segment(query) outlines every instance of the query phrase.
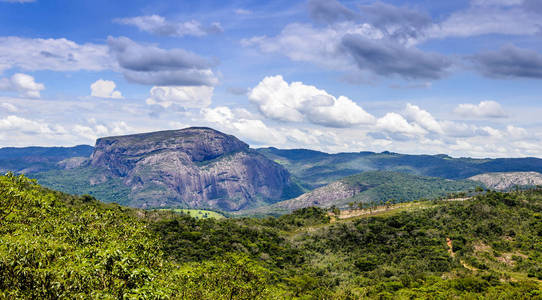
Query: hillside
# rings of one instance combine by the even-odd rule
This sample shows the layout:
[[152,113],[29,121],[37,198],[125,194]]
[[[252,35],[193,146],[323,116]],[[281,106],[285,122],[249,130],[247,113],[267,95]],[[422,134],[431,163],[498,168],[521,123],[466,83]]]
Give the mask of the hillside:
[[10,171],[18,173],[35,173],[37,172],[63,168],[67,165],[69,160],[78,160],[87,158],[93,153],[93,147],[85,145],[80,145],[73,147],[34,147],[14,148],[12,147],[0,148],[0,172],[3,173]]
[[325,185],[344,177],[367,171],[380,170],[414,174],[418,175],[451,179],[466,179],[475,175],[491,172],[508,172],[529,171],[542,172],[542,159],[534,158],[509,158],[489,159],[455,158],[445,155],[410,155],[387,152],[378,153],[370,152],[348,153],[329,154],[321,152],[300,149],[284,150],[273,148],[256,149],[262,154],[284,166],[290,173],[300,180],[301,184],[307,188],[311,189]]
[[542,174],[535,172],[503,172],[499,173],[491,173],[479,174],[468,179],[480,182],[489,188],[499,190],[507,190],[518,187],[518,188],[533,187],[542,185]]
[[463,180],[452,180],[385,171],[369,171],[347,177],[306,193],[296,198],[279,202],[268,206],[245,211],[242,214],[286,213],[301,208],[313,206],[328,208],[335,206],[343,209],[354,203],[382,203],[387,201],[396,202],[407,202],[422,199],[434,199],[446,196],[451,193],[466,192],[473,190],[480,184],[473,181]]
[[77,194],[91,194],[106,202],[116,202],[135,207],[210,208],[231,211],[275,202],[299,194],[287,171],[282,166],[251,150],[248,145],[234,137],[208,128],[189,128],[181,130],[165,131],[98,139],[92,155],[88,161],[79,167],[33,174],[43,185],[66,192]]
[[105,205],[88,196],[76,197],[44,189],[23,177],[0,176],[0,280],[0,297],[46,299],[69,298],[153,298],[214,299],[360,299],[448,298],[469,299],[485,298],[506,299],[538,298],[542,293],[542,263],[539,246],[542,242],[542,190],[531,190],[508,193],[489,192],[461,202],[425,202],[409,210],[387,208],[385,213],[375,213],[331,223],[326,211],[316,208],[306,208],[278,218],[208,219],[197,220],[186,215],[126,208],[118,205]]

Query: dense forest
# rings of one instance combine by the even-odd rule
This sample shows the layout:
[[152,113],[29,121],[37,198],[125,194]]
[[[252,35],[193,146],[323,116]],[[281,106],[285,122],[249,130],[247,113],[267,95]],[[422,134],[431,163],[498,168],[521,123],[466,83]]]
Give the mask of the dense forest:
[[104,204],[89,195],[74,196],[43,188],[25,177],[10,174],[0,177],[0,298],[27,298],[46,299],[69,298],[126,298],[239,299],[353,299],[467,298],[489,297],[500,299],[542,298],[542,190],[535,189],[508,193],[483,192],[466,201],[438,201],[424,202],[419,209],[405,210],[388,207],[385,211],[342,220],[321,208],[305,208],[281,217],[213,219],[196,219],[184,214],[167,211],[152,211],[128,208],[115,204]]

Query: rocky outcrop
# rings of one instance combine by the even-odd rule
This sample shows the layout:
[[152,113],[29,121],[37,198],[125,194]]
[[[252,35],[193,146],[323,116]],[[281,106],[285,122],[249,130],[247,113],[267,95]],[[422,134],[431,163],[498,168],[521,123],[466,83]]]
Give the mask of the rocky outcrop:
[[362,189],[347,184],[341,181],[337,181],[327,185],[316,189],[310,192],[304,194],[294,199],[283,201],[276,204],[275,206],[279,208],[284,208],[289,210],[293,210],[306,207],[315,206],[327,208],[337,204],[341,200],[349,198],[359,193]]
[[542,185],[542,174],[537,172],[503,172],[501,173],[487,173],[474,176],[469,178],[470,180],[477,181],[483,183],[487,187],[491,189],[500,190],[508,190],[516,187],[531,187],[535,186]]
[[89,164],[91,168],[106,169],[111,177],[119,178],[131,188],[130,205],[138,207],[156,207],[175,206],[217,208],[227,210],[237,210],[262,204],[278,202],[284,190],[290,183],[290,175],[282,166],[249,149],[248,145],[234,137],[209,128],[188,128],[183,130],[165,131],[125,136],[101,138],[97,142]]

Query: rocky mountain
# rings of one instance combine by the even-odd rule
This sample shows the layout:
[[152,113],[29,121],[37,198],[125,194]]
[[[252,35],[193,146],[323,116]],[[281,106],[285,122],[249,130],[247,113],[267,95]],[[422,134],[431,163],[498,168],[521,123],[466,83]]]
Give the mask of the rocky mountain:
[[542,185],[542,174],[537,172],[497,172],[495,173],[487,173],[474,176],[469,178],[470,180],[477,181],[483,183],[487,187],[491,189],[500,190],[508,190],[512,189],[516,187],[532,187]]
[[393,199],[397,202],[405,202],[422,199],[433,199],[447,195],[451,193],[464,192],[475,189],[480,183],[468,180],[453,180],[386,171],[370,171],[359,174],[349,176],[301,195],[296,198],[279,202],[266,207],[262,207],[246,212],[256,214],[287,213],[300,208],[315,206],[326,208],[333,206],[347,208],[350,202],[378,202],[387,201]]
[[270,147],[257,149],[260,153],[281,164],[294,176],[299,179],[301,184],[308,189],[313,189],[328,184],[341,178],[362,172],[378,170],[389,171],[450,179],[466,179],[475,175],[491,172],[524,172],[529,171],[542,172],[542,159],[536,158],[509,158],[489,159],[455,158],[445,155],[410,155],[388,152],[377,153],[371,152],[344,153],[330,154],[323,152],[301,149],[284,150]]
[[[164,131],[124,136],[99,138],[90,159],[81,166],[70,169],[38,174],[36,176],[43,184],[69,192],[81,193],[86,192],[97,195],[101,200],[120,202],[136,207],[167,207],[212,208],[231,211],[276,202],[291,195],[298,195],[286,169],[262,155],[250,149],[248,145],[234,137],[209,128],[194,128],[180,130]],[[126,190],[123,195],[107,194],[108,189]],[[81,183],[65,180],[79,173]]]
[[73,147],[26,147],[18,148],[12,147],[0,148],[0,172],[3,173],[10,171],[27,174],[45,171],[53,169],[63,168],[63,161],[72,159],[79,160],[83,160],[89,157],[93,151],[93,146],[80,145]]

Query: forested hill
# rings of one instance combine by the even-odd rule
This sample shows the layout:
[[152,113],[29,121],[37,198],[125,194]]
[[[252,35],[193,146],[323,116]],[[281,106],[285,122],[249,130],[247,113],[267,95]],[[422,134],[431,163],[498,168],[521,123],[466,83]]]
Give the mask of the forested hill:
[[77,298],[284,299],[339,299],[480,298],[513,299],[538,298],[542,295],[542,190],[528,190],[509,193],[487,192],[464,201],[419,202],[368,211],[354,219],[338,220],[320,208],[306,208],[281,217],[203,220],[161,211],[148,211],[101,203],[89,196],[72,196],[42,188],[22,176],[0,176],[0,298],[23,298],[44,299]]
[[256,149],[262,154],[284,166],[290,173],[299,179],[301,184],[310,189],[322,186],[345,177],[367,171],[377,170],[390,171],[450,179],[465,179],[475,175],[491,172],[512,172],[529,171],[542,172],[542,159],[536,158],[505,158],[491,159],[455,158],[445,155],[413,155],[394,153],[385,151],[381,153],[367,152],[330,154],[322,152],[302,149],[283,150],[271,147]]

